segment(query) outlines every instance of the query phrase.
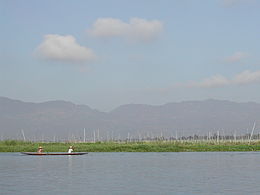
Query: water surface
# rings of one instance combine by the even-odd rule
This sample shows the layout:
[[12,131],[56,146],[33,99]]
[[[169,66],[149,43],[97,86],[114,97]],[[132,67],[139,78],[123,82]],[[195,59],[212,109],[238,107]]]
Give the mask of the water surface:
[[230,195],[260,194],[260,152],[195,152],[193,153],[91,153],[81,156],[29,156],[18,153],[0,153],[0,194],[6,195],[10,194],[14,195],[19,194],[53,194],[57,195],[62,194],[95,194],[99,195],[134,194],[165,194],[192,195],[221,194]]

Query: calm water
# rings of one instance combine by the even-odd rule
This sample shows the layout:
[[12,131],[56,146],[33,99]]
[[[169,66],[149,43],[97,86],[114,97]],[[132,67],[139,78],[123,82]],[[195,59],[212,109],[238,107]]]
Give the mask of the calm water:
[[212,153],[92,153],[81,156],[27,156],[16,153],[0,153],[0,194],[6,195],[25,194],[23,195],[44,194],[78,194],[96,194],[100,195],[131,194],[175,194],[186,195],[223,194],[227,195],[231,194],[238,195],[255,194],[260,195],[260,152],[214,152]]

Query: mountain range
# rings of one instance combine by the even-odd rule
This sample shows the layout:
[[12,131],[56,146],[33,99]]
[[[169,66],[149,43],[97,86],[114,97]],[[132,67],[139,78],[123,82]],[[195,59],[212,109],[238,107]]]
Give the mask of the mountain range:
[[97,137],[101,139],[124,138],[129,135],[134,137],[143,136],[159,136],[192,135],[196,134],[203,135],[210,132],[215,134],[218,130],[221,134],[246,133],[251,130],[254,122],[260,124],[260,104],[253,102],[240,103],[223,100],[216,100],[212,99],[201,101],[187,101],[176,103],[169,103],[162,105],[128,104],[120,106],[109,112],[102,112],[85,105],[77,105],[73,103],[61,100],[38,103],[25,102],[4,97],[0,97],[0,133],[1,139],[18,139],[23,138],[23,132],[26,139],[32,139],[37,140],[42,139],[46,140],[57,139],[73,139],[82,140],[84,131],[86,139],[90,140]]

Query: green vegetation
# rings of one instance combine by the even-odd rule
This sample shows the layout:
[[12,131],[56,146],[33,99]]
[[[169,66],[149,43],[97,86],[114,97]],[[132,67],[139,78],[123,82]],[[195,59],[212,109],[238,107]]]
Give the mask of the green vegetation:
[[0,152],[36,152],[38,147],[41,146],[43,147],[45,152],[66,152],[69,146],[73,145],[75,149],[75,152],[197,152],[220,151],[260,151],[260,141],[255,141],[250,143],[246,142],[231,142],[225,141],[221,142],[193,141],[169,141],[147,142],[107,142],[85,143],[54,143],[28,142],[12,140],[6,140],[4,141],[0,141]]

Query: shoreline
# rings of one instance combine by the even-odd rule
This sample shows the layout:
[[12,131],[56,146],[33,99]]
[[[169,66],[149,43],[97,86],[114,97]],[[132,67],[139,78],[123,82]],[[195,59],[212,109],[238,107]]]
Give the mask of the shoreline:
[[251,141],[250,143],[246,141],[235,141],[237,142],[223,141],[218,142],[212,141],[167,141],[145,142],[98,142],[94,143],[86,142],[77,143],[69,142],[35,142],[11,140],[6,140],[4,141],[0,141],[0,152],[36,152],[38,147],[41,146],[44,148],[44,152],[67,152],[70,145],[73,145],[75,149],[74,152],[226,152],[235,151],[239,152],[252,151],[260,151],[260,141],[258,140]]

